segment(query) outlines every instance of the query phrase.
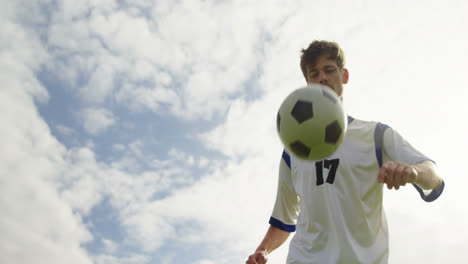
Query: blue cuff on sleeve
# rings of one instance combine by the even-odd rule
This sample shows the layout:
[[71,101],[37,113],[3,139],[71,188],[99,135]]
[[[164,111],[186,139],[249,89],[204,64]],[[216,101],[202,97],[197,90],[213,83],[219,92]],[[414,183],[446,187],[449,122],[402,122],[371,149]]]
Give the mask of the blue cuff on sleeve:
[[269,225],[270,224],[275,227],[288,232],[295,232],[296,230],[296,225],[289,225],[285,224],[279,220],[272,217],[271,217],[269,221]]
[[419,193],[422,199],[427,202],[431,202],[437,199],[442,193],[444,189],[445,185],[444,181],[442,181],[442,183],[440,187],[431,191],[432,192],[427,195],[425,195],[424,192],[418,185],[414,184],[413,185]]

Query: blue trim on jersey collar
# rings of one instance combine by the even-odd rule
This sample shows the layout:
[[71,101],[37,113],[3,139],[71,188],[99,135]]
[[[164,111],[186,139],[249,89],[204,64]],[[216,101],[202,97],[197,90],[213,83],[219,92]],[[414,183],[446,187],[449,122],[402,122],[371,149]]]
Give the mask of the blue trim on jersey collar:
[[348,124],[349,124],[355,119],[353,117],[348,115],[347,118]]
[[270,217],[269,224],[270,224],[275,227],[288,232],[295,232],[296,230],[296,225],[290,225],[286,224],[279,220],[273,217]]
[[289,154],[284,150],[283,149],[282,157],[285,162],[289,168],[290,170],[291,168],[291,163]]

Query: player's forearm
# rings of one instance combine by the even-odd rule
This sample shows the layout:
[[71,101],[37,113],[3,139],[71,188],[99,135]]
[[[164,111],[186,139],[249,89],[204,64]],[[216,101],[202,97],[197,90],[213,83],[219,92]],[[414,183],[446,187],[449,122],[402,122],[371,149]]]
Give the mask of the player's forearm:
[[437,172],[436,167],[431,161],[426,161],[421,163],[414,165],[413,166],[417,172],[417,175],[415,183],[423,189],[429,190],[430,189],[435,189],[439,187],[442,183],[442,179],[439,176]]
[[280,229],[273,226],[270,226],[263,240],[259,246],[256,251],[258,252],[261,251],[265,251],[268,253],[272,252],[274,250],[280,246],[286,241],[289,236],[290,233],[286,231]]

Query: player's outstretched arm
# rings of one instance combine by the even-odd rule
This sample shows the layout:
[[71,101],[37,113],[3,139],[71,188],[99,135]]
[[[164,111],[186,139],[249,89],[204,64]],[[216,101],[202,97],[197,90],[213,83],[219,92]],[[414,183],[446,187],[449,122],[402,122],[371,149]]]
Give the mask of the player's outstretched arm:
[[413,165],[417,173],[417,176],[415,181],[413,182],[415,183],[423,189],[429,190],[432,189],[436,189],[440,187],[442,183],[442,178],[438,175],[436,167],[434,163],[430,161],[426,161],[415,165]]
[[286,241],[289,236],[290,232],[285,231],[270,225],[270,226],[263,240],[259,246],[256,250],[254,254],[250,255],[245,264],[263,264],[267,262],[268,258],[268,254],[272,252],[272,251],[280,246]]
[[433,162],[427,161],[414,165],[409,165],[404,163],[388,161],[389,162],[384,163],[380,169],[378,176],[378,180],[379,182],[387,184],[388,189],[394,188],[398,190],[400,186],[404,186],[406,183],[415,183],[423,189],[429,190],[432,189],[436,189],[442,184],[442,180],[439,176],[437,172],[436,168]]

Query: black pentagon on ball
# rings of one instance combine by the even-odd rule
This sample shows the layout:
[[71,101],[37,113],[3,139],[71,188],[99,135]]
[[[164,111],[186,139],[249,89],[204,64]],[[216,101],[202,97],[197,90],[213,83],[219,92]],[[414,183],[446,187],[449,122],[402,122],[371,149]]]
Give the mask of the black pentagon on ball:
[[336,144],[340,137],[342,133],[342,130],[337,120],[333,121],[333,122],[326,126],[325,133],[325,142],[328,143],[332,144]]
[[312,102],[300,100],[298,100],[294,106],[291,112],[291,114],[294,118],[300,124],[307,120],[312,118],[313,116],[313,107]]
[[291,142],[290,147],[292,152],[297,156],[301,158],[306,158],[309,156],[310,152],[310,148],[305,145],[301,142],[300,141],[296,141],[292,143]]

